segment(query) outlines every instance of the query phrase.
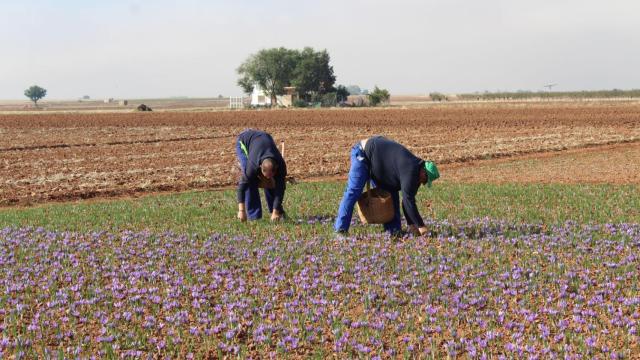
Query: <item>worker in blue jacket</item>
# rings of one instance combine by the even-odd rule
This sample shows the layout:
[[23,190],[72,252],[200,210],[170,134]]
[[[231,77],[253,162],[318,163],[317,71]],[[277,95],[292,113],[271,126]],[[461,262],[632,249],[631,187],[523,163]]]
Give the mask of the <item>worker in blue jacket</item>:
[[384,224],[384,228],[388,233],[397,234],[401,232],[400,201],[398,192],[402,191],[402,207],[408,226],[408,230],[416,235],[423,235],[428,231],[416,205],[416,195],[420,185],[425,184],[431,188],[431,182],[439,178],[439,173],[435,163],[418,158],[402,145],[382,136],[376,136],[361,141],[355,144],[351,151],[351,165],[347,185],[339,209],[334,228],[337,233],[347,233],[350,225],[354,206],[361,195],[367,181],[372,180],[373,184],[389,192],[392,197],[395,216],[389,223]]
[[255,220],[262,218],[262,205],[259,192],[259,184],[271,184],[271,186],[264,186],[265,197],[272,221],[279,221],[286,215],[282,205],[286,187],[285,180],[287,173],[286,164],[271,135],[262,131],[249,129],[242,132],[238,137],[236,147],[237,156],[240,164],[241,172],[237,190],[238,210],[237,216],[240,221]]

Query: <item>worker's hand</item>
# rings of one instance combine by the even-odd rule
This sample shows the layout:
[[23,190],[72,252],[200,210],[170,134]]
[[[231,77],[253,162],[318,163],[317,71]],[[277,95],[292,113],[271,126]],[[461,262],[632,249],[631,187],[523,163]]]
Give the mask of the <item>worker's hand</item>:
[[420,232],[416,225],[409,225],[407,229],[408,232],[415,236],[419,236],[420,234]]
[[418,229],[420,237],[421,236],[423,236],[427,234],[428,232],[428,228],[423,226]]
[[247,216],[244,203],[239,203],[238,206],[238,212],[237,217],[241,222],[245,222],[247,220]]
[[281,213],[274,209],[271,216],[271,221],[274,222],[281,221],[283,217]]

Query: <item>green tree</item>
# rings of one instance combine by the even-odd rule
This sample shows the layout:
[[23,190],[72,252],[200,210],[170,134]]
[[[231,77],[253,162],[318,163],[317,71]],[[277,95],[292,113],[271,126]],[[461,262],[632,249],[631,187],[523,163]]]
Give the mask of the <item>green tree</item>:
[[350,94],[348,88],[342,85],[340,85],[336,87],[336,92],[337,102],[342,102],[347,101],[348,97]]
[[264,49],[255,54],[250,55],[248,59],[237,68],[237,73],[241,76],[237,84],[248,94],[252,93],[254,84],[258,84],[271,99],[271,102],[274,106],[277,102],[276,96],[284,94],[284,87],[291,85],[291,81],[297,62],[298,55],[297,51],[282,47],[278,48]]
[[297,61],[291,85],[295,86],[300,97],[308,100],[314,95],[323,95],[335,91],[334,86],[336,78],[333,71],[333,67],[329,65],[330,61],[330,56],[326,50],[316,51],[312,48],[306,46],[302,51],[298,53]]
[[24,95],[33,101],[36,107],[37,107],[37,101],[45,97],[47,92],[47,90],[43,88],[36,85],[33,85],[24,91]]
[[377,106],[379,104],[384,103],[388,103],[390,99],[390,93],[385,89],[380,89],[376,84],[373,91],[368,95],[370,104],[373,106]]
[[357,85],[349,85],[346,87],[351,96],[352,95],[361,95],[362,93],[362,92],[361,88]]
[[444,94],[437,92],[431,92],[429,95],[432,101],[442,101],[446,100],[446,96]]
[[282,48],[264,49],[255,54],[251,55],[240,66],[237,71],[240,76],[237,83],[249,95],[253,90],[254,85],[258,84],[272,100],[272,104],[275,104],[276,96],[284,94],[284,86],[295,86],[300,99],[307,101],[335,91],[334,85],[336,78],[333,72],[333,68],[330,64],[330,56],[326,50],[316,51],[310,47],[306,47],[301,51]]

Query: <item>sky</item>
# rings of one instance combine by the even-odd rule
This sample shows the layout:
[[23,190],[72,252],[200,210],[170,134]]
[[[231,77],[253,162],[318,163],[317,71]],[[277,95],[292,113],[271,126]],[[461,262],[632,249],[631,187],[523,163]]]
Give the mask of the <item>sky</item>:
[[87,94],[93,98],[131,98],[240,96],[243,91],[237,85],[237,68],[249,55],[262,49],[281,46],[300,49],[306,46],[329,51],[338,84],[355,84],[370,90],[375,85],[388,89],[392,95],[424,94],[435,91],[450,93],[485,91],[541,90],[545,84],[558,83],[555,89],[561,91],[640,88],[640,0],[536,0],[439,0],[351,1],[347,0],[297,1],[134,0],[85,1],[69,0],[0,0],[0,99],[23,99],[24,90],[35,83],[48,90],[47,99],[75,99]]

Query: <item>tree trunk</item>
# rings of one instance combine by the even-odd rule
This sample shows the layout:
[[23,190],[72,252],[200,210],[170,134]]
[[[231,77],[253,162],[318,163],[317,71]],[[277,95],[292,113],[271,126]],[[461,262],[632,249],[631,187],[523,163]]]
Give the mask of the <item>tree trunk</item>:
[[276,106],[277,108],[277,96],[275,91],[275,87],[272,87],[271,92],[271,102],[270,106],[272,107]]

